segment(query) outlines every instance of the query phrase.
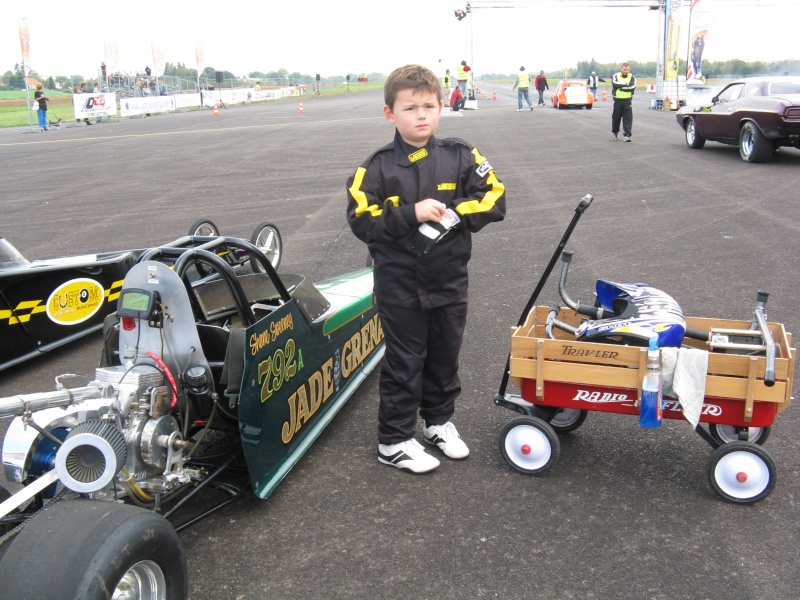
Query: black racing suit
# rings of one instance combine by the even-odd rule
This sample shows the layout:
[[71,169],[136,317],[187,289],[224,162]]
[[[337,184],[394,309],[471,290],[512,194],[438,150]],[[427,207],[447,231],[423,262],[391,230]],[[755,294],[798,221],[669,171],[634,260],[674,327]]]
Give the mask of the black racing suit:
[[[374,291],[386,341],[386,349],[380,381],[379,442],[387,445],[414,438],[418,410],[429,425],[447,423],[454,411],[454,403],[461,389],[458,373],[458,358],[465,324],[468,289],[467,263],[471,255],[471,236],[489,223],[502,220],[505,214],[505,189],[484,157],[471,145],[458,138],[432,139],[421,149],[406,145],[397,132],[394,141],[371,155],[347,182],[348,197],[347,218],[354,235],[367,244],[374,261]],[[437,199],[456,212],[462,220],[428,252],[422,255],[414,204],[428,198]]]

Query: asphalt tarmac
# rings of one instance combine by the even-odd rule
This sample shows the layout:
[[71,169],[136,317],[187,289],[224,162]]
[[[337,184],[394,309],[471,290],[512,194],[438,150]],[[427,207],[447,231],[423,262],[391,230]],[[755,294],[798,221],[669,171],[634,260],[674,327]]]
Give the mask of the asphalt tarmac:
[[[336,598],[783,599],[798,596],[800,410],[793,406],[778,416],[766,447],[777,465],[777,484],[771,496],[751,507],[725,503],[708,488],[706,471],[711,449],[684,421],[667,421],[657,430],[641,429],[636,418],[592,412],[581,429],[561,437],[561,458],[545,476],[529,478],[506,465],[497,446],[501,427],[517,415],[493,404],[509,348],[509,335],[583,195],[595,196],[567,245],[574,253],[568,284],[573,298],[591,302],[595,279],[648,283],[671,294],[690,316],[751,319],[758,289],[769,291],[768,317],[800,332],[800,209],[797,191],[800,150],[783,150],[767,165],[744,164],[735,148],[709,142],[703,150],[688,150],[673,113],[649,109],[651,96],[640,93],[635,102],[633,143],[611,140],[611,102],[599,102],[593,110],[558,110],[548,107],[516,112],[516,94],[502,85],[473,111],[441,118],[438,135],[468,138],[487,157],[508,189],[508,215],[474,237],[469,318],[461,360],[463,391],[454,420],[472,452],[465,462],[446,461],[434,473],[416,477],[378,463],[376,456],[377,372],[373,373],[268,500],[249,496],[179,534],[189,560],[191,599]],[[302,114],[295,98],[268,104],[169,114],[33,133],[24,128],[0,131],[0,231],[29,259],[154,246],[182,236],[197,218],[212,218],[224,234],[247,237],[258,222],[271,220],[282,232],[285,255],[280,270],[320,279],[362,267],[367,252],[345,224],[345,181],[357,165],[394,135],[382,114],[382,97],[378,91],[304,98]],[[102,340],[96,335],[0,374],[0,397],[53,389],[53,376],[63,373],[93,373]],[[556,272],[544,288],[539,304],[558,302]]]

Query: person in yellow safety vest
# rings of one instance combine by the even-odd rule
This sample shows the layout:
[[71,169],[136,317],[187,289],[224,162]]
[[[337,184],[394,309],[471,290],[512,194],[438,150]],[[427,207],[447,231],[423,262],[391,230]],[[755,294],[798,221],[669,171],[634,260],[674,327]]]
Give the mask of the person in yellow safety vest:
[[518,112],[523,110],[522,98],[524,97],[529,107],[529,110],[532,110],[532,103],[529,97],[530,76],[525,70],[524,65],[519,68],[520,71],[512,88],[518,90]]
[[461,90],[463,95],[467,96],[467,82],[469,78],[469,72],[471,69],[467,64],[466,60],[462,60],[460,65],[457,71],[457,82]]
[[612,132],[614,140],[618,140],[619,129],[621,120],[625,142],[631,142],[633,116],[632,115],[632,98],[635,91],[636,83],[636,77],[630,73],[630,66],[628,62],[622,63],[620,71],[614,74],[612,78],[612,94],[614,102],[612,116]]
[[446,72],[442,80],[443,88],[443,96],[445,101],[449,102],[450,98],[449,98],[451,87],[451,81],[450,70],[446,68]]

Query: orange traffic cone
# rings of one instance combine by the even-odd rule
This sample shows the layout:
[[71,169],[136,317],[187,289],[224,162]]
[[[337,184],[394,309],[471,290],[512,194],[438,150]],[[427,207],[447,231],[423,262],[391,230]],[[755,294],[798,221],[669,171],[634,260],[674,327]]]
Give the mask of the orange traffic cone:
[[219,116],[219,112],[218,107],[215,103],[213,110],[213,115],[215,116]]
[[497,100],[496,88],[493,88],[493,93],[492,100]]
[[487,94],[486,94],[485,90],[481,90],[481,97],[483,98],[487,98]]
[[608,100],[607,91],[605,88],[603,91],[603,101],[607,101]]
[[304,103],[300,102],[299,105],[298,113],[304,113],[304,109],[303,104]]

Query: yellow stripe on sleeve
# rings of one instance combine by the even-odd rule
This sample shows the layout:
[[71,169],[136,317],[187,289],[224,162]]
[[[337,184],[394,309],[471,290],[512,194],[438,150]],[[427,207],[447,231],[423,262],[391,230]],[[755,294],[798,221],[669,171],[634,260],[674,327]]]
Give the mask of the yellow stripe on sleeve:
[[367,169],[362,167],[358,167],[354,176],[353,184],[348,190],[356,204],[355,216],[359,217],[365,213],[369,213],[371,216],[376,217],[382,215],[382,210],[380,206],[376,205],[370,205],[366,194],[360,190]]
[[[470,200],[460,203],[456,208],[457,214],[464,215],[488,212],[492,210],[500,198],[504,193],[505,189],[504,184],[497,179],[492,168],[487,177],[487,182],[490,186],[490,188],[481,200]],[[487,161],[479,152],[476,148],[471,151],[475,157],[476,165],[480,165]]]

